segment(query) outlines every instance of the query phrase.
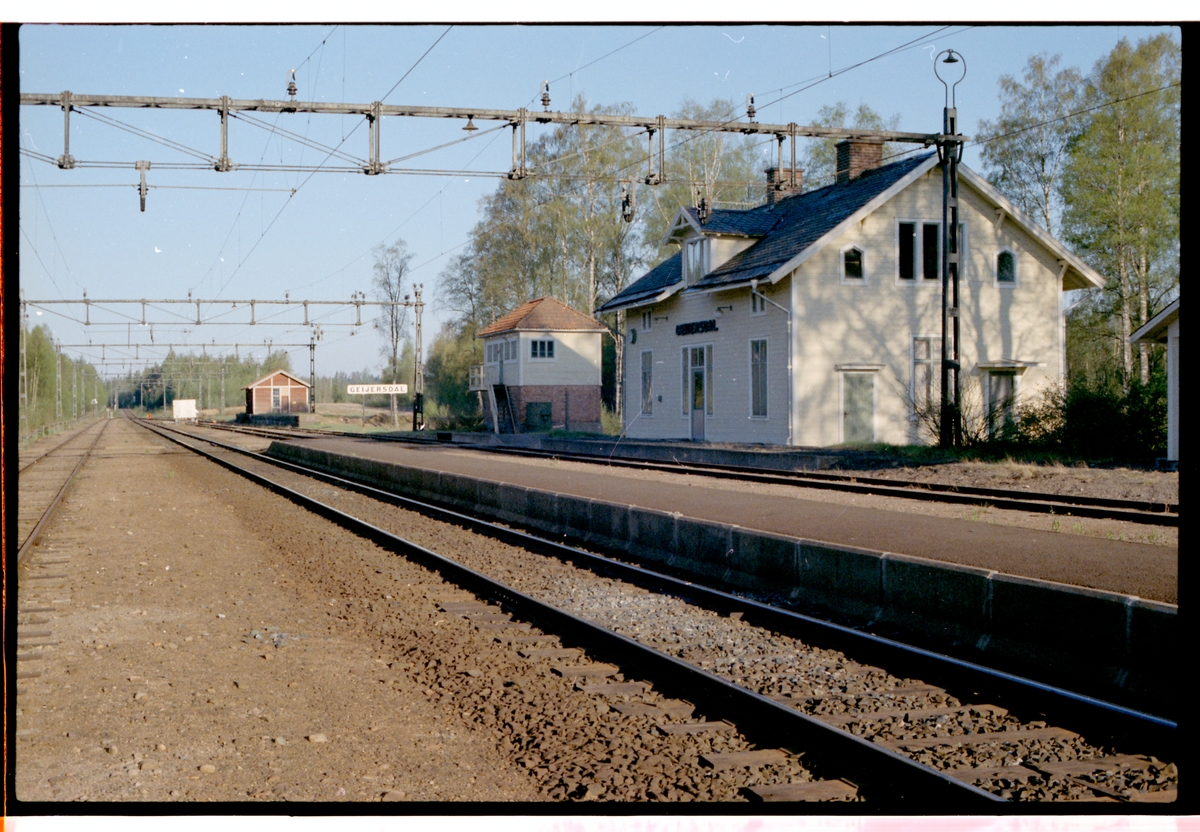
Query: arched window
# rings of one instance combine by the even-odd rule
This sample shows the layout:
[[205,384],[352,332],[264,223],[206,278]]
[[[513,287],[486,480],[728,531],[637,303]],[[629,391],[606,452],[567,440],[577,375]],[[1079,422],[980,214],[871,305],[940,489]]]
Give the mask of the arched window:
[[1005,248],[996,255],[996,283],[1000,286],[1015,286],[1017,282],[1017,259],[1015,253]]

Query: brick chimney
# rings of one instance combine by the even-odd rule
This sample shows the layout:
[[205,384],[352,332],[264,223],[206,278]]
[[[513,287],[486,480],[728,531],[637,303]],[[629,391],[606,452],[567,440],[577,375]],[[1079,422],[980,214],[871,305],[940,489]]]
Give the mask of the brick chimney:
[[866,171],[881,166],[883,142],[851,139],[836,143],[836,184],[844,184],[859,176]]
[[799,169],[794,169],[795,186],[790,183],[789,171],[771,165],[765,169],[767,185],[766,192],[766,204],[772,205],[786,197],[801,193],[803,188],[803,171]]

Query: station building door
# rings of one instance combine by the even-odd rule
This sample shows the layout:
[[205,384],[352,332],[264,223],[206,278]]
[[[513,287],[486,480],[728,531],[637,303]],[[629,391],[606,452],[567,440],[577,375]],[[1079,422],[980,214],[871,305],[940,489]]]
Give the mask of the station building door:
[[712,415],[712,345],[684,348],[684,389],[687,393],[685,400],[690,405],[685,409],[690,413],[692,441],[703,441],[705,437],[705,425],[707,416]]

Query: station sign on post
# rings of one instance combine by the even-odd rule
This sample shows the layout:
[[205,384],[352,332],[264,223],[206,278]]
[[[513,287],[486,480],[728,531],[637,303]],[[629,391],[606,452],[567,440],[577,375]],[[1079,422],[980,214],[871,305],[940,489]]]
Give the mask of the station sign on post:
[[408,385],[404,383],[398,384],[373,384],[347,385],[347,395],[372,395],[376,394],[389,395],[403,395],[408,393]]
[[[384,395],[403,395],[408,393],[408,385],[404,383],[397,384],[360,384],[347,386],[347,395],[358,395],[362,396],[379,394]],[[365,428],[365,397],[362,401],[362,423]]]

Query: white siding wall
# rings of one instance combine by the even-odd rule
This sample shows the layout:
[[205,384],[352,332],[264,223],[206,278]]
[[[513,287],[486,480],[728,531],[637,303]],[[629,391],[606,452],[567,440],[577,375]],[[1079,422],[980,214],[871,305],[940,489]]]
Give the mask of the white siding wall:
[[[684,348],[713,344],[713,415],[706,416],[705,435],[707,441],[786,444],[788,440],[787,409],[788,381],[787,316],[781,309],[768,305],[765,315],[751,316],[750,292],[746,288],[709,295],[675,296],[652,309],[656,320],[648,333],[641,327],[641,308],[627,312],[626,351],[626,434],[632,438],[691,438],[690,404],[685,415],[682,358]],[[768,339],[768,418],[750,419],[750,339]],[[654,411],[649,417],[641,413],[641,351],[653,350]],[[675,330],[679,324],[715,319],[718,331],[678,336]],[[765,291],[776,302],[787,307],[787,288],[769,286]],[[629,344],[629,329],[637,329],[637,344]],[[718,306],[726,307],[719,318],[714,313]]]
[[[800,312],[793,336],[796,352],[796,427],[793,440],[798,444],[824,446],[839,443],[841,428],[839,365],[883,364],[876,374],[876,441],[900,444],[930,440],[912,424],[907,403],[912,381],[911,338],[924,335],[938,336],[933,347],[940,358],[941,310],[940,281],[897,280],[897,220],[941,220],[941,173],[936,168],[800,267],[793,285],[793,304]],[[997,233],[994,210],[964,184],[960,188],[960,219],[967,232],[960,277],[962,387],[964,407],[980,408],[987,378],[976,364],[1008,359],[1040,363],[1017,378],[1018,395],[1031,395],[1048,380],[1058,380],[1061,368],[1058,262],[1008,218]],[[850,285],[842,282],[840,252],[852,244],[866,251],[864,284]],[[1018,285],[1000,289],[995,283],[995,257],[1005,247],[1018,255]]]
[[726,262],[739,252],[750,247],[757,240],[748,237],[713,237],[710,242],[710,249],[711,269],[715,269]]
[[[527,386],[542,385],[597,385],[601,383],[601,332],[521,332],[519,346],[520,379],[517,383]],[[531,359],[530,354],[530,343],[535,340],[551,339],[555,341],[555,359]]]

